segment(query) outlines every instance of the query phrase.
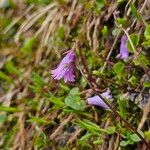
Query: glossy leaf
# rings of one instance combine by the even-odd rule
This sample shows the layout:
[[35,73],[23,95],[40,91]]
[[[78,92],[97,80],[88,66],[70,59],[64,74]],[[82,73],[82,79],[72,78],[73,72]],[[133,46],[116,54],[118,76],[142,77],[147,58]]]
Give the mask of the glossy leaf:
[[131,44],[129,40],[127,42],[127,47],[129,52],[134,53],[135,50],[133,49],[135,48],[136,48],[137,45],[138,47],[139,41],[139,35],[133,33],[133,34],[130,35],[130,37],[133,47],[134,45],[134,48],[131,46]]
[[124,63],[120,62],[119,62],[114,65],[114,69],[115,73],[119,74],[120,73],[123,71],[124,67]]
[[144,33],[145,38],[148,40],[150,40],[150,25],[148,25],[145,30]]

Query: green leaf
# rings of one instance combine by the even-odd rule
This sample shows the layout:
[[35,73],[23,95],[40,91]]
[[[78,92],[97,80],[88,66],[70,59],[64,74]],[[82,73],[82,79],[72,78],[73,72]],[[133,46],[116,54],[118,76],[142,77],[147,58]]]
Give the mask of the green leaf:
[[97,132],[98,135],[102,133],[100,132],[103,132],[103,130],[106,131],[104,129],[100,129],[100,127],[94,123],[88,120],[85,120],[85,119],[82,121],[78,119],[77,122],[81,127],[90,131],[91,131],[91,132],[96,134]]
[[146,55],[140,54],[138,58],[139,58],[140,62],[145,65],[145,66],[150,65],[150,59],[145,56]]
[[19,74],[19,72],[16,67],[15,67],[13,62],[11,61],[9,61],[7,62],[5,67],[7,71],[11,74]]
[[35,93],[40,93],[42,89],[41,88],[41,87],[34,85],[29,85],[29,88]]
[[133,61],[136,66],[140,65],[140,63],[138,59],[136,59]]
[[46,84],[43,78],[39,75],[37,73],[33,72],[32,76],[32,80],[33,84],[41,87],[42,86],[45,84]]
[[132,140],[130,141],[137,142],[141,141],[141,140],[137,134],[132,134],[128,137]]
[[97,15],[99,15],[101,10],[105,5],[105,0],[97,0],[93,3],[95,4],[91,6],[93,6],[93,12]]
[[118,35],[120,33],[120,29],[118,28],[114,28],[112,32],[112,34],[114,37]]
[[60,39],[64,39],[65,35],[65,31],[64,27],[59,27],[57,30],[57,35]]
[[137,65],[138,65],[142,64],[146,66],[150,65],[150,61],[145,55],[141,54],[134,60],[134,64]]
[[150,40],[150,25],[148,25],[145,30],[144,33],[145,38],[148,40]]
[[65,104],[62,100],[62,98],[57,98],[54,96],[50,96],[50,102],[57,106],[61,107],[61,108],[65,106]]
[[88,139],[95,134],[88,132],[79,139],[82,141],[84,141]]
[[98,125],[88,120],[86,120],[84,119],[83,121],[79,120],[77,122],[81,127],[90,131],[93,133],[94,133],[98,134],[96,133],[101,134],[102,132],[105,133],[110,134],[114,134],[116,132],[116,128],[115,127],[111,127],[111,126],[105,129],[100,128]]
[[18,129],[18,125],[16,125],[12,126],[9,130],[8,129],[5,135],[5,149],[7,150],[8,148],[9,150],[12,145],[13,140],[15,136],[15,132],[16,133]]
[[84,110],[86,105],[85,102],[86,101],[81,100],[80,96],[76,95],[68,95],[65,99],[65,104],[70,107],[76,110],[82,110],[83,111]]
[[44,133],[43,131],[40,135],[40,136],[37,137],[34,142],[34,146],[37,147],[35,149],[39,150],[43,147],[46,146],[47,143],[47,139],[45,134]]
[[123,101],[120,97],[117,102],[118,102],[119,106],[119,111],[120,115],[124,118],[126,118],[126,114],[124,102],[124,98]]
[[21,110],[19,108],[11,107],[4,106],[0,105],[0,111],[13,112],[20,112]]
[[119,74],[123,71],[124,67],[124,63],[120,62],[119,62],[114,65],[114,69],[115,73]]
[[150,88],[150,81],[145,81],[143,84],[144,87],[146,88]]
[[4,73],[5,72],[0,71],[0,79],[2,79],[8,82],[8,83],[12,83],[12,81],[10,77]]
[[26,0],[24,1],[28,4],[33,4],[31,3],[38,5],[47,4],[51,4],[49,3],[53,2],[53,0]]
[[48,122],[44,117],[40,118],[42,117],[38,118],[33,116],[29,116],[31,117],[26,121],[28,122],[32,122],[33,124],[33,122],[37,124],[38,125],[45,124],[46,125],[52,123],[52,122],[48,120]]
[[71,89],[68,95],[65,99],[65,104],[70,107],[76,110],[84,110],[86,105],[85,102],[86,101],[81,100],[81,99],[79,95],[79,89],[80,88],[76,87],[72,89]]
[[141,44],[144,46],[150,47],[150,40],[146,41]]
[[111,126],[107,128],[106,129],[106,133],[112,135],[110,134],[114,134],[116,131],[116,127],[112,126],[114,127]]
[[93,72],[93,75],[100,76],[101,75],[100,71],[96,70],[93,70],[92,74]]
[[137,81],[137,77],[133,76],[128,80],[133,86],[137,85],[138,79]]
[[101,145],[103,142],[103,140],[97,140],[92,143],[95,145]]
[[78,94],[79,93],[79,89],[80,88],[76,87],[72,89],[71,89],[69,93],[69,94],[74,95]]
[[117,18],[116,20],[117,24],[122,25],[122,26],[126,25],[127,21],[125,18]]
[[31,77],[32,83],[32,85],[29,85],[29,88],[32,90],[34,91],[32,92],[39,93],[43,91],[42,88],[45,84],[46,86],[46,83],[43,78],[39,75],[37,73],[33,72],[32,75],[32,79]]
[[145,131],[144,134],[147,140],[148,139],[150,142],[150,131]]
[[80,85],[84,88],[85,88],[87,84],[87,80],[82,76],[80,81]]
[[124,147],[130,144],[130,141],[128,140],[126,141],[122,141],[120,142],[120,146],[123,146]]
[[119,4],[125,2],[125,0],[117,0],[117,4],[118,2]]
[[130,4],[131,11],[134,16],[139,19],[139,14],[137,8],[133,5],[135,4]]
[[102,34],[104,37],[108,35],[108,27],[105,25],[102,30],[102,32],[101,30]]
[[25,54],[29,54],[33,49],[36,43],[36,39],[32,37],[33,38],[30,38],[26,39],[21,49],[21,51],[25,53]]
[[132,44],[134,47],[134,48],[132,47],[130,42],[128,39],[127,43],[127,47],[129,52],[134,53],[135,51],[135,49],[133,49],[137,47],[135,46],[138,46],[139,42],[139,35],[133,33],[133,34],[130,35],[130,37]]
[[66,84],[62,84],[60,83],[59,85],[64,91],[69,92],[70,90],[70,89]]
[[4,121],[5,123],[6,117],[7,119],[6,115],[2,114],[0,114],[0,123],[1,125]]

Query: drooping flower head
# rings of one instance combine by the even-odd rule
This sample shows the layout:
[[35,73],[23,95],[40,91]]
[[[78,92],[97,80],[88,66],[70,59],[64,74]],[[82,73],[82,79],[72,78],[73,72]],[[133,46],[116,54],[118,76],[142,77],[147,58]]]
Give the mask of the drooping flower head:
[[125,58],[126,60],[129,56],[129,52],[126,46],[127,40],[127,36],[125,35],[123,35],[121,39],[120,52],[119,57],[124,60]]
[[[109,109],[108,105],[97,95],[95,96],[94,96],[90,98],[87,99],[87,101],[89,105],[94,105],[99,106],[105,109]],[[108,99],[112,99],[112,95],[110,94],[110,90],[108,89],[107,91],[101,94],[104,98]]]
[[56,69],[51,71],[52,77],[57,80],[61,80],[59,79],[64,78],[65,83],[66,82],[69,81],[67,82],[71,82],[75,81],[74,77],[75,77],[73,73],[74,69],[74,67],[73,63],[75,59],[75,54],[74,50],[71,50],[67,52],[67,54],[62,60]]

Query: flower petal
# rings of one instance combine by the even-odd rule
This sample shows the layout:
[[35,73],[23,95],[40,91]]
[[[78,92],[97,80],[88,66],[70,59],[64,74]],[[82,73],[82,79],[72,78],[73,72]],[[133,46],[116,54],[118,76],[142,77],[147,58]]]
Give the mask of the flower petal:
[[120,52],[120,58],[123,59],[123,60],[128,58],[129,56],[129,52],[126,46],[127,39],[126,35],[123,35],[121,39]]
[[71,63],[69,67],[64,76],[64,80],[65,82],[69,81],[70,82],[74,82],[75,81],[74,78],[75,77],[73,73],[74,67],[72,63]]
[[[101,107],[105,109],[109,109],[108,105],[97,95],[95,96],[94,96],[90,98],[87,99],[88,103],[88,104],[92,105],[96,105]],[[107,99],[112,99],[111,91],[108,89],[107,91],[101,94],[101,96],[102,96]]]
[[95,96],[87,99],[88,103],[88,104],[93,105],[99,106],[105,109],[109,109],[108,105],[104,102],[103,101],[99,96]]
[[107,91],[101,94],[102,96],[107,98],[108,99],[112,99],[111,91],[108,89]]
[[74,65],[73,67],[73,62],[75,58],[75,54],[74,50],[71,50],[67,52],[67,54],[62,60],[59,65],[56,69],[51,71],[52,77],[57,80],[59,80],[64,77],[64,81],[67,82],[67,81],[72,82],[74,81],[74,77],[76,76],[73,75]]

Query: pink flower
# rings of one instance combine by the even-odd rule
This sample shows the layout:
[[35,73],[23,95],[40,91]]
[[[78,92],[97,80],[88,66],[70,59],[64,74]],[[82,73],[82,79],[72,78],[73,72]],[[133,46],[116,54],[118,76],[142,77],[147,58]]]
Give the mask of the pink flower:
[[125,35],[123,35],[121,39],[120,52],[120,58],[123,59],[123,60],[128,58],[129,57],[129,53],[127,47],[126,46],[127,40],[127,36]]
[[[89,105],[94,105],[99,106],[105,109],[109,109],[108,105],[98,96],[96,96],[98,95],[94,96],[90,98],[87,99]],[[101,96],[102,96],[107,99],[112,99],[112,97],[110,93],[110,92],[109,88],[107,91],[101,94]]]
[[67,81],[71,82],[75,81],[74,77],[75,77],[73,73],[74,69],[73,61],[75,60],[75,54],[74,50],[71,50],[67,52],[67,54],[62,60],[56,69],[51,71],[52,77],[57,80],[61,80],[59,79],[64,78],[64,81],[67,82]]

